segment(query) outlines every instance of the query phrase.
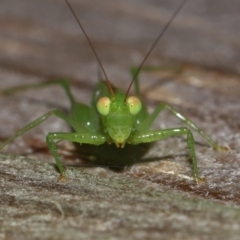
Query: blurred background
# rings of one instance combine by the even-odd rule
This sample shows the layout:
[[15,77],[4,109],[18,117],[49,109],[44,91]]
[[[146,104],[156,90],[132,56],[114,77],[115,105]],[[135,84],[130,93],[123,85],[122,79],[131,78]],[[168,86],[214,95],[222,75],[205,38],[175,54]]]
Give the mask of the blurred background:
[[[0,165],[1,190],[6,193],[2,197],[2,220],[16,239],[33,239],[30,217],[32,213],[36,232],[45,239],[69,239],[70,232],[76,232],[78,238],[85,228],[96,232],[97,239],[110,239],[99,234],[108,229],[110,235],[126,230],[126,240],[134,230],[139,240],[139,229],[146,231],[145,239],[154,236],[155,231],[168,239],[193,239],[193,231],[197,240],[200,236],[207,239],[239,239],[240,171],[240,103],[240,13],[240,0],[189,0],[160,41],[148,59],[145,66],[169,66],[174,71],[141,73],[141,83],[143,95],[150,110],[156,107],[161,101],[165,101],[189,118],[220,144],[229,147],[231,151],[222,153],[213,150],[197,132],[193,131],[196,142],[196,150],[200,176],[207,178],[206,184],[198,185],[192,179],[191,163],[186,155],[186,142],[181,138],[173,138],[157,142],[147,154],[164,160],[146,164],[136,164],[119,174],[106,168],[76,168],[82,159],[77,157],[72,144],[63,141],[58,148],[64,163],[68,164],[70,177],[68,184],[60,184],[56,182],[58,173],[51,164],[42,164],[42,162],[55,163],[44,140],[49,132],[72,131],[66,123],[54,117],[20,137],[3,149],[7,155],[1,154]],[[79,101],[89,103],[98,74],[97,62],[87,42],[64,0],[0,0],[0,141],[4,141],[27,123],[58,107],[66,112],[69,108],[69,101],[61,88],[57,86],[45,89],[26,91],[8,96],[1,96],[1,90],[12,86],[52,79],[67,77],[71,78],[72,92]],[[131,79],[129,72],[130,67],[139,65],[150,47],[177,7],[179,0],[69,0],[93,44],[112,83],[126,89]],[[155,122],[155,129],[178,127],[185,125],[168,111],[163,111]],[[124,208],[124,214],[114,213],[111,209],[116,209],[117,205]],[[13,154],[25,156],[31,160],[22,157],[18,162],[8,158],[16,159]],[[99,213],[105,225],[100,222],[92,222]],[[132,189],[139,189],[131,183],[136,181],[141,190],[136,194]],[[128,216],[135,216],[137,224],[133,223]],[[18,232],[25,233],[22,229],[26,229],[26,234],[21,238]],[[64,214],[71,222],[66,226]],[[167,205],[164,195],[170,194]],[[92,212],[93,206],[99,206],[96,212]],[[187,197],[181,201],[179,195]],[[54,203],[50,214],[50,203]],[[146,195],[142,195],[142,190],[147,191]],[[91,174],[81,174],[84,170]],[[166,230],[170,235],[162,235]],[[104,214],[109,212],[113,218]],[[137,196],[129,197],[132,192]],[[137,207],[135,212],[128,211]],[[123,220],[119,221],[119,216],[123,216]],[[115,228],[110,227],[111,220]],[[178,235],[178,231],[187,235]],[[102,193],[102,198],[95,194]]]
[[[53,75],[65,75],[96,80],[96,62],[91,50],[64,0],[1,0],[0,5],[0,67],[7,69],[15,69],[33,74],[46,76]],[[111,79],[127,79],[129,66],[138,65],[163,27],[171,16],[179,3],[179,0],[124,0],[120,1],[114,0],[89,1],[77,0],[69,0],[77,14],[101,58],[105,68]],[[240,17],[239,13],[240,5],[239,0],[189,0],[184,8],[179,14],[158,44],[149,58],[146,64],[160,65],[164,60],[184,62],[231,72],[240,73]]]

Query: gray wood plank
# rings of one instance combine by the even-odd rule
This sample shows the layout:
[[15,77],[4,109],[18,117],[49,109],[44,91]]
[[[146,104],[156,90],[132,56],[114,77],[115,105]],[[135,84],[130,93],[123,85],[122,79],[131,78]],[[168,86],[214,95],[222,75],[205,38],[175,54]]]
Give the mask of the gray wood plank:
[[[16,140],[13,144],[9,145],[0,156],[0,199],[1,203],[0,216],[0,239],[112,239],[189,239],[239,239],[239,185],[239,112],[240,67],[239,42],[240,2],[236,0],[191,0],[176,19],[147,61],[147,65],[159,66],[164,65],[181,67],[181,73],[177,74],[167,71],[141,74],[144,97],[152,110],[160,101],[166,101],[193,120],[215,139],[222,144],[230,147],[231,151],[226,153],[216,152],[205,144],[204,140],[195,133],[200,175],[207,178],[207,184],[197,185],[191,179],[191,166],[185,155],[185,142],[180,138],[159,142],[148,153],[148,157],[160,157],[162,161],[134,165],[120,173],[101,167],[92,167],[75,155],[73,145],[64,142],[59,148],[64,161],[68,166],[68,182],[64,184],[56,183],[58,173],[52,164],[53,160],[46,147],[45,136],[49,131],[70,131],[69,127],[61,121],[54,118]],[[90,101],[92,89],[97,80],[97,66],[96,61],[85,39],[63,0],[1,0],[0,7],[0,90],[8,87],[31,82],[38,82],[48,78],[71,77],[74,93],[77,99],[86,103]],[[70,0],[85,27],[105,67],[110,79],[117,85],[126,89],[130,80],[128,67],[139,65],[147,50],[176,7],[177,0],[150,0],[92,1]],[[67,109],[69,104],[62,90],[58,87],[33,91],[28,91],[8,96],[0,96],[0,139],[4,140],[28,122],[56,107]],[[156,121],[154,128],[181,127],[181,123],[167,112],[163,112]]]

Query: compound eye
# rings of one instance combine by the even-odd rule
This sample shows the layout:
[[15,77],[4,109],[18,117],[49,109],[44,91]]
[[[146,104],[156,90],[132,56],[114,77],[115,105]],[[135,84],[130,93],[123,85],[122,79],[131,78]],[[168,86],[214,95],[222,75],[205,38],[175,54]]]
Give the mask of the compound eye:
[[97,107],[96,105],[98,111],[101,115],[106,116],[109,114],[110,108],[110,104],[111,100],[107,97],[103,97],[99,99],[97,103]]
[[142,107],[142,103],[141,103],[140,99],[134,96],[130,96],[127,100],[129,108],[130,113],[133,115],[135,115],[139,113]]

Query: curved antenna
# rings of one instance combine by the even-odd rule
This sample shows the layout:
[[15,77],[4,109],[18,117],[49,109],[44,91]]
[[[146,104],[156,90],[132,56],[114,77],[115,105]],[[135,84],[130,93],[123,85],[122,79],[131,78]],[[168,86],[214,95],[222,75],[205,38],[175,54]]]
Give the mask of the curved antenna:
[[172,16],[162,30],[150,48],[140,65],[137,70],[129,86],[124,99],[124,101],[125,103],[130,90],[133,83],[140,71],[142,67],[145,62],[156,45],[160,39],[169,27],[182,8],[183,8],[185,4],[188,0],[183,0],[175,11]]
[[100,60],[91,42],[91,41],[88,36],[78,18],[73,9],[68,1],[69,0],[65,0],[65,1],[67,4],[69,8],[72,13],[78,24],[85,36],[95,56],[103,72],[106,79],[107,84],[112,96],[113,99],[114,97],[114,93],[109,80],[106,73]]

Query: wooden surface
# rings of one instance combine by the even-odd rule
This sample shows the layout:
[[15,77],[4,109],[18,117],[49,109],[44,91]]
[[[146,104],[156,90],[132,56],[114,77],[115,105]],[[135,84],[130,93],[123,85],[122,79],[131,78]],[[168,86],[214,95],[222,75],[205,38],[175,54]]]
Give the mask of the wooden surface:
[[[238,0],[223,1],[191,0],[183,9],[147,61],[147,65],[156,66],[180,67],[181,73],[175,74],[170,71],[160,71],[141,75],[144,96],[151,110],[161,101],[166,101],[191,119],[222,145],[227,146],[232,150],[226,153],[216,152],[208,146],[204,140],[195,133],[200,175],[207,178],[207,184],[196,185],[191,177],[192,172],[190,164],[185,153],[186,142],[179,138],[162,141],[153,146],[146,157],[158,157],[161,161],[134,165],[121,172],[116,172],[100,166],[92,167],[75,155],[72,144],[63,143],[60,150],[64,160],[68,165],[69,182],[63,184],[56,181],[58,175],[45,143],[45,135],[51,131],[69,131],[68,126],[60,120],[53,118],[18,139],[12,144],[5,148],[0,157],[0,199],[1,203],[0,216],[0,239],[112,239],[184,239],[238,239],[240,232],[240,180],[239,176],[240,164],[239,150],[240,146],[239,124],[240,114],[240,71],[239,14],[240,4]],[[97,80],[97,63],[87,43],[64,1],[56,0],[1,0],[0,5],[0,90],[20,84],[38,82],[49,78],[68,77],[72,79],[73,91],[78,101],[89,102],[92,90]],[[178,1],[146,1],[141,0],[121,1],[82,1],[71,0],[72,5],[81,20],[103,63],[109,77],[114,84],[126,89],[130,81],[129,68],[140,63],[151,44],[173,12]],[[9,96],[0,96],[0,139],[4,140],[26,124],[54,108],[68,109],[69,104],[63,91],[58,87],[33,91],[28,91]],[[166,111],[161,114],[154,125],[155,129],[182,126],[181,122]]]

